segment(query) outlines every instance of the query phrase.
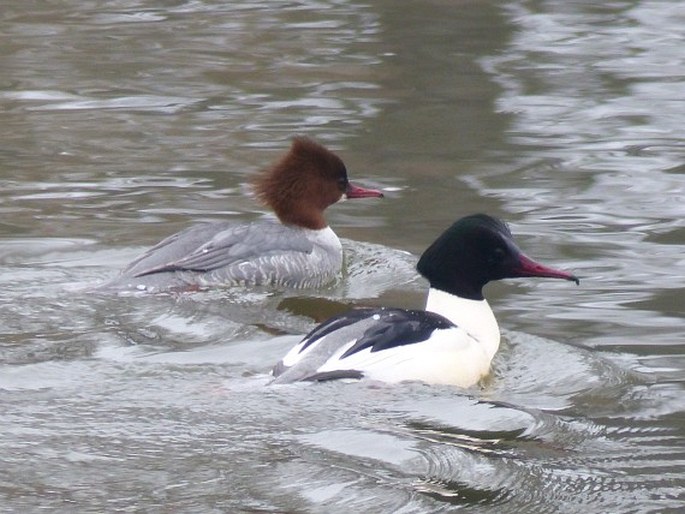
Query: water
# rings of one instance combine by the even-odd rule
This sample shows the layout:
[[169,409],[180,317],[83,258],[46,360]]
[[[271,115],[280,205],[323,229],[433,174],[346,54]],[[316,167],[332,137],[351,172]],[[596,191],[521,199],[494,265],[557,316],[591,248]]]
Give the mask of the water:
[[[0,356],[0,512],[442,512],[467,507],[476,512],[677,512],[685,505],[684,305],[685,181],[683,12],[678,2],[405,2],[400,10],[395,2],[166,2],[162,5],[124,0],[113,2],[17,2],[0,10],[0,238]],[[482,210],[505,218],[528,255],[579,274],[582,284],[524,280],[491,285],[487,290],[505,336],[488,381],[468,390],[412,384],[340,383],[268,387],[268,369],[317,321],[352,305],[421,306],[425,284],[412,271],[416,257],[454,218]],[[251,174],[281,154],[293,134],[310,134],[340,153],[354,179],[387,191],[384,201],[345,202],[328,210],[329,221],[344,241],[347,257],[346,278],[322,291],[287,292],[232,290],[174,296],[99,296],[83,292],[84,286],[104,281],[148,246],[191,223],[219,219],[252,220],[264,211],[245,193]]]

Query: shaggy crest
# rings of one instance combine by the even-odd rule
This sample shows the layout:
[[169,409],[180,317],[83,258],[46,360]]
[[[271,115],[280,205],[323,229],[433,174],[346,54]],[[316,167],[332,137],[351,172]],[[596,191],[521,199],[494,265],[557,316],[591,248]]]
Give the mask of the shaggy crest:
[[326,223],[322,213],[326,208],[340,199],[345,191],[348,181],[345,166],[339,157],[318,143],[306,137],[296,137],[288,153],[271,166],[260,172],[253,183],[256,196],[263,203],[272,208],[282,222],[288,224],[295,224],[314,229],[324,228]]

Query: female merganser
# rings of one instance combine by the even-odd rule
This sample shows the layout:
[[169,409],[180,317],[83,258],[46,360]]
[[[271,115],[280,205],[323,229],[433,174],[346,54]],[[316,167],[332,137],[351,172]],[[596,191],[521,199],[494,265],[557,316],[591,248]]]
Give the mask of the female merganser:
[[526,257],[516,245],[506,224],[500,220],[483,214],[477,214],[460,219],[449,228],[424,252],[417,265],[418,272],[430,282],[426,310],[407,310],[395,308],[361,308],[332,318],[315,328],[274,367],[272,374],[276,377],[273,383],[287,383],[297,381],[319,381],[343,378],[367,378],[391,383],[407,380],[416,380],[434,384],[448,384],[464,387],[474,385],[489,372],[491,361],[499,347],[500,335],[498,324],[481,290],[489,281],[519,277],[550,277],[580,282],[574,275],[544,266]]
[[312,139],[297,137],[286,155],[256,178],[254,187],[257,197],[274,211],[279,220],[267,220],[238,225],[230,222],[209,223],[190,227],[165,239],[129,264],[112,282],[105,284],[104,288],[120,288],[150,291],[195,287],[242,285],[268,285],[298,288],[319,287],[333,280],[342,268],[342,247],[339,239],[325,221],[323,210],[343,198],[383,197],[380,191],[360,187],[349,182],[345,165],[339,157]]

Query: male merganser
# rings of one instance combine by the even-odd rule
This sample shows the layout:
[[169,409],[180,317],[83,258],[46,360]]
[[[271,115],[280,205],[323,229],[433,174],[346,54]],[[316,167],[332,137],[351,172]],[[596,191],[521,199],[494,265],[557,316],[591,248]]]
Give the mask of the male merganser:
[[166,238],[129,264],[112,282],[105,284],[104,288],[120,288],[150,291],[194,287],[242,285],[268,285],[298,288],[319,287],[333,280],[342,269],[342,247],[339,239],[325,221],[324,209],[344,198],[383,197],[380,191],[360,187],[349,182],[345,165],[339,157],[317,142],[304,137],[296,137],[286,155],[259,175],[254,182],[255,195],[274,211],[279,220],[265,220],[244,224],[225,222],[210,223],[193,226]]
[[489,372],[491,361],[499,347],[500,335],[498,324],[488,303],[483,297],[482,289],[489,281],[519,277],[550,277],[580,282],[574,275],[544,266],[526,257],[516,245],[506,223],[482,213],[460,219],[444,232],[422,255],[417,265],[418,272],[430,282],[426,310],[408,310],[396,308],[361,308],[332,318],[315,328],[273,368],[274,383],[288,383],[298,381],[319,381],[343,378],[367,378],[391,383],[407,380],[467,387],[475,384]]

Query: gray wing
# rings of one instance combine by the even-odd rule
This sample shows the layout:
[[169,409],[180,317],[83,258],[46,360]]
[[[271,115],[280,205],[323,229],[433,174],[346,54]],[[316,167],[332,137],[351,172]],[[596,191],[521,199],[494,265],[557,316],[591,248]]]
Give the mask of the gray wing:
[[194,226],[166,238],[128,265],[121,273],[126,276],[139,277],[156,273],[180,271],[206,272],[269,254],[291,252],[312,253],[313,243],[299,230],[276,223],[268,222],[254,222],[249,224],[237,225],[229,223],[213,223]]

